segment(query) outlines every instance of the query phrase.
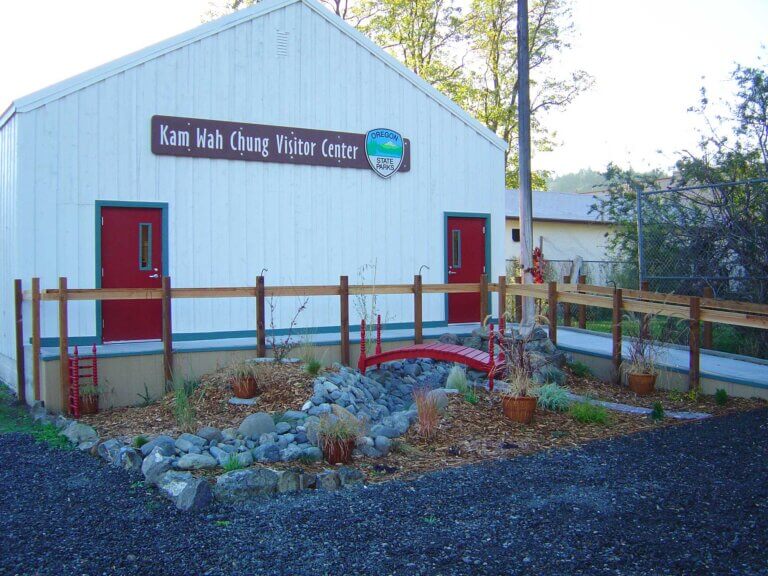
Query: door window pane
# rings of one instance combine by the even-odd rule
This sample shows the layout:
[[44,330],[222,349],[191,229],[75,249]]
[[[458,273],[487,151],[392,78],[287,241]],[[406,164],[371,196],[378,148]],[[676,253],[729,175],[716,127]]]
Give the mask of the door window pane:
[[461,268],[461,239],[460,230],[452,230],[452,268]]
[[139,270],[151,270],[152,268],[151,254],[152,250],[152,225],[149,223],[139,223]]

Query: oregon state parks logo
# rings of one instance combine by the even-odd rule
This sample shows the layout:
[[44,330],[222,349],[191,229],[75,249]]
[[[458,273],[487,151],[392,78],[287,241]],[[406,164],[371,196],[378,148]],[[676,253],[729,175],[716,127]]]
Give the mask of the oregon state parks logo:
[[372,169],[381,177],[387,178],[398,171],[402,163],[404,155],[404,141],[401,135],[397,131],[381,128],[368,131],[366,135],[365,146],[367,159]]

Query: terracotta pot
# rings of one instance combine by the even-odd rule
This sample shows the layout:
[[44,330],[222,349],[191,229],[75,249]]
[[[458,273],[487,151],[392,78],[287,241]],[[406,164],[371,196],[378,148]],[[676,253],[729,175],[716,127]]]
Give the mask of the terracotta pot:
[[246,399],[251,399],[257,395],[257,383],[255,377],[249,376],[250,377],[234,379],[232,383],[233,393],[237,398]]
[[504,396],[502,399],[502,406],[504,415],[511,420],[519,423],[530,424],[532,421],[537,402],[536,397],[518,397]]
[[629,387],[632,391],[641,396],[651,394],[655,388],[655,382],[657,377],[656,373],[649,374],[643,373],[628,373],[627,378]]
[[79,397],[80,411],[80,415],[87,415],[94,414],[98,413],[98,395],[88,394],[90,395],[84,395]]
[[352,453],[356,445],[356,439],[352,438],[353,439],[324,441],[322,443],[322,452],[327,462],[332,465],[339,464],[348,464],[352,462]]

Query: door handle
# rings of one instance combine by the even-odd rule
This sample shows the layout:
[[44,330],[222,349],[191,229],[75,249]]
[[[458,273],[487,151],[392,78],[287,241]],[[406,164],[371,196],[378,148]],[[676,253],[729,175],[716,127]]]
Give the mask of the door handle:
[[459,272],[454,271],[450,271],[449,269],[448,274],[450,275],[454,275],[458,273]]
[[152,274],[148,277],[151,278],[159,278],[159,274],[155,273],[156,274]]

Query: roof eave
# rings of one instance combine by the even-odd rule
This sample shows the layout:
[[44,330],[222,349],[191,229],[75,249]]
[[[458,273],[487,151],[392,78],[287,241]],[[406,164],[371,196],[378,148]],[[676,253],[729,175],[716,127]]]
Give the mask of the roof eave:
[[2,129],[9,120],[15,115],[16,111],[16,103],[12,102],[4,112],[0,116],[0,129]]

